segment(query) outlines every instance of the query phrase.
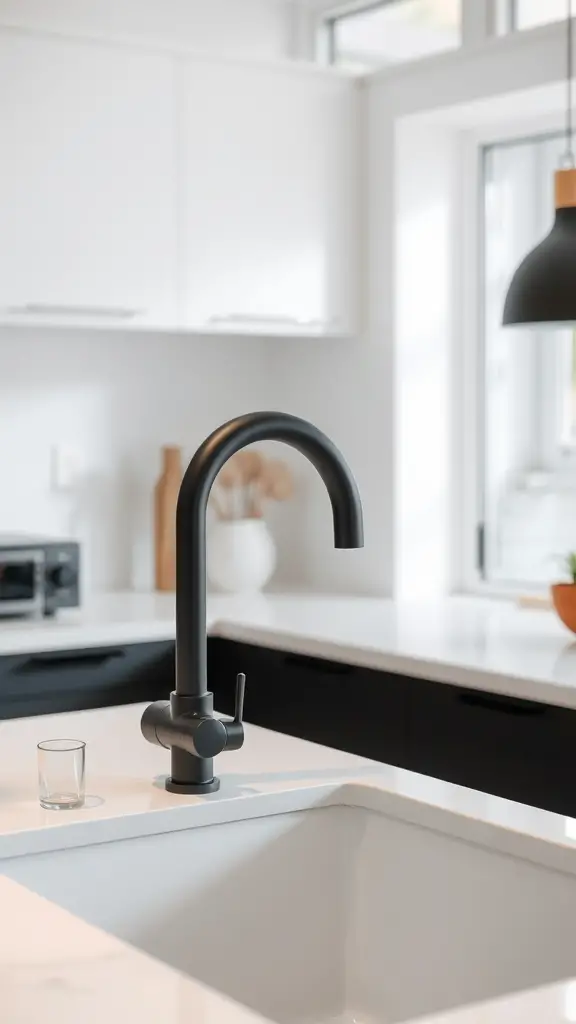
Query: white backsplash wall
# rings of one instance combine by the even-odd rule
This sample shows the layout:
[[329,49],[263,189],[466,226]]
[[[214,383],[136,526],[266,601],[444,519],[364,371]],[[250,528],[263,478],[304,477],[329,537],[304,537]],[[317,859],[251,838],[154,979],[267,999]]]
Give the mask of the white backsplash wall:
[[[164,444],[181,444],[187,462],[206,435],[230,417],[253,410],[278,409],[311,419],[340,445],[358,480],[364,502],[368,545],[364,551],[334,551],[330,502],[319,476],[303,457],[283,445],[269,444],[270,454],[288,460],[294,472],[297,493],[292,501],[269,508],[268,517],[278,545],[278,569],[272,585],[361,593],[385,593],[386,548],[382,541],[387,496],[384,448],[378,439],[382,409],[378,351],[372,351],[372,360],[348,342],[292,341],[239,339],[193,338],[184,336],[1,328],[0,339],[0,531],[38,532],[81,540],[83,548],[85,592],[131,588],[148,589],[153,586],[152,491],[160,469],[160,447]],[[60,491],[54,481],[54,450],[59,446],[70,450],[78,462],[76,482]],[[330,363],[330,399],[326,390],[325,368]]]
[[[70,332],[0,329],[0,531],[15,530],[80,538],[85,549],[85,584],[89,590],[146,588],[152,585],[152,490],[160,468],[159,451],[161,444],[180,444],[188,458],[208,433],[231,416],[270,405],[264,342],[247,339],[194,339],[182,336],[111,334],[107,332]],[[79,462],[76,483],[64,492],[53,487],[53,451],[59,444],[73,449]]]
[[[148,589],[153,586],[152,491],[160,469],[160,447],[164,444],[181,444],[186,462],[210,431],[233,416],[250,411],[276,409],[306,417],[328,433],[341,448],[358,481],[364,503],[367,547],[362,551],[334,551],[330,502],[319,476],[302,456],[283,445],[268,444],[269,453],[289,461],[295,475],[295,499],[270,508],[267,515],[278,546],[278,568],[272,586],[356,593],[386,593],[389,563],[385,524],[389,521],[388,455],[381,433],[386,404],[382,386],[384,353],[378,348],[341,342],[198,338],[184,336],[1,328],[0,339],[0,531],[38,532],[81,540],[83,548],[85,592],[131,588]],[[72,486],[58,491],[54,478],[54,450],[60,445],[78,460],[77,476]]]
[[326,490],[317,473],[302,457],[289,451],[283,456],[289,460],[297,476],[297,496],[287,509],[280,509],[275,529],[282,542],[282,554],[290,556],[290,565],[282,565],[283,578],[299,580],[319,591],[358,594],[387,595],[391,587],[391,504],[390,395],[389,354],[385,346],[363,340],[316,340],[312,343],[301,339],[279,349],[272,356],[275,362],[275,377],[281,388],[277,403],[284,410],[311,420],[338,445],[356,478],[363,502],[366,546],[361,550],[334,550],[331,508]]

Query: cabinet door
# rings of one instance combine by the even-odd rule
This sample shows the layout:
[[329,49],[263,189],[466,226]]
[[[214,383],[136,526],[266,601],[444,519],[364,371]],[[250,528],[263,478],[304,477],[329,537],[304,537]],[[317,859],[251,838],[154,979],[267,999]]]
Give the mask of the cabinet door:
[[410,685],[409,752],[405,766],[412,770],[478,790],[571,816],[576,815],[576,753],[574,739],[576,731],[576,711],[480,691],[470,690],[427,681],[412,681]]
[[240,670],[246,673],[245,717],[247,721],[266,728],[388,764],[401,765],[405,757],[406,735],[406,692],[402,679],[361,668],[287,652],[274,651],[212,637],[209,642],[209,678],[218,711],[233,714],[235,674]]
[[321,71],[198,61],[182,65],[185,157],[184,163],[187,319],[190,324],[209,324],[232,331],[347,333],[354,321],[356,201],[356,83]]
[[168,698],[174,686],[175,644],[171,641],[155,641],[115,647],[64,650],[0,657],[0,719],[60,713]]
[[68,321],[100,324],[166,324],[175,323],[176,273],[175,159],[173,101],[173,64],[163,57],[86,42],[68,41],[4,30],[0,34],[0,118],[2,142],[0,165],[0,316],[27,321]]

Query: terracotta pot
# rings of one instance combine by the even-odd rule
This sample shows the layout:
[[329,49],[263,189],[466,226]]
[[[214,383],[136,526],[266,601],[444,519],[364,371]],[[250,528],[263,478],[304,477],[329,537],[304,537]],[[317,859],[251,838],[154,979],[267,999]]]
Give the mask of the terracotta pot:
[[552,586],[551,591],[553,603],[558,616],[566,627],[576,634],[576,584],[572,583],[560,583]]

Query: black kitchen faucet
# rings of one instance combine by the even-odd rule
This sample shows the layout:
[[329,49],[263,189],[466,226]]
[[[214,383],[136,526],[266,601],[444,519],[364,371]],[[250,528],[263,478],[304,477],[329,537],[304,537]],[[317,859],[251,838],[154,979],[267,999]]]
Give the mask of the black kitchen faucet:
[[237,678],[235,719],[224,720],[214,716],[212,694],[207,687],[206,608],[206,513],[210,491],[216,477],[228,458],[247,445],[267,440],[286,442],[306,456],[322,477],[332,504],[335,548],[358,548],[363,546],[363,519],[361,502],[354,478],[342,455],[328,437],[307,421],[284,413],[259,412],[238,417],[223,425],[203,442],[187,468],[178,497],[176,523],[176,686],[169,701],[156,702],[146,709],[140,726],[147,741],[171,749],[171,775],[166,782],[167,790],[174,793],[211,793],[219,788],[219,780],[214,777],[213,757],[224,751],[239,749],[244,743],[243,711],[245,677],[241,672]]

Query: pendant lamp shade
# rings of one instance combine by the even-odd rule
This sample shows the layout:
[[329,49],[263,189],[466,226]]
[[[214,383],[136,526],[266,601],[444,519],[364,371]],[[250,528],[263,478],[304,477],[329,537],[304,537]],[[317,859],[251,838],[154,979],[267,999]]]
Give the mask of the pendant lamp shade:
[[576,325],[576,168],[556,171],[556,212],[555,221],[551,231],[525,258],[516,271],[511,281],[504,305],[503,322],[504,326],[552,326],[559,327]]
[[566,109],[566,149],[563,169],[557,171],[555,177],[555,221],[551,231],[524,259],[513,276],[505,301],[503,316],[503,326],[540,326],[557,327],[576,326],[576,160],[573,143],[573,114],[572,91],[573,63],[572,0],[567,0],[566,37],[567,52],[566,69],[567,102]]

